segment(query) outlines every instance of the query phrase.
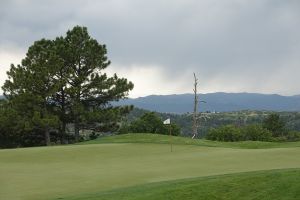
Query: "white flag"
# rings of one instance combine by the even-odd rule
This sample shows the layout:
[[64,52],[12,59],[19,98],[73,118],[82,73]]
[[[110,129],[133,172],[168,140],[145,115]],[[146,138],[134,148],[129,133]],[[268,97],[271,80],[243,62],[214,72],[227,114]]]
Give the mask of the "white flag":
[[166,119],[163,123],[164,124],[170,124],[170,118]]

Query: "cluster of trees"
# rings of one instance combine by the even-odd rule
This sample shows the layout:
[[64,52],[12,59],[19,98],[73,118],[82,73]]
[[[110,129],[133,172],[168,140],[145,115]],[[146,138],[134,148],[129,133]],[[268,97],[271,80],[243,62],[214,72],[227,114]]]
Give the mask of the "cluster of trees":
[[243,141],[247,140],[258,141],[295,141],[300,140],[300,132],[296,131],[290,131],[286,129],[286,125],[283,121],[278,114],[271,114],[265,119],[264,119],[262,124],[255,124],[243,126],[231,125],[227,125],[216,128],[211,129],[205,137],[210,140],[225,141]]
[[270,131],[264,128],[260,125],[249,125],[242,127],[237,127],[233,125],[226,125],[218,128],[214,128],[210,130],[206,136],[206,138],[210,140],[225,141],[231,141],[229,142],[240,141],[252,140],[255,141],[270,141],[272,134]]
[[[77,26],[68,31],[64,37],[58,37],[53,40],[43,39],[35,42],[29,48],[25,58],[17,65],[12,64],[10,70],[7,72],[8,78],[2,88],[6,99],[0,102],[0,146],[5,147],[43,145],[49,145],[53,142],[59,142],[63,143],[80,140],[80,130],[85,128],[94,129],[98,129],[104,131],[117,129],[118,124],[124,114],[128,113],[133,108],[130,106],[114,107],[109,103],[127,97],[129,91],[133,89],[133,83],[124,78],[120,78],[115,74],[111,77],[102,71],[109,66],[110,62],[106,55],[107,53],[106,46],[99,43],[89,35],[86,27]],[[72,124],[74,138],[67,133],[68,124]]]
[[[227,125],[233,125],[239,127],[251,125],[263,124],[263,123],[267,116],[268,116],[275,112],[267,111],[250,111],[244,110],[246,111],[225,112],[219,113],[200,113],[201,118],[199,118],[198,137],[204,138],[212,128],[216,128]],[[165,119],[171,117],[172,121],[180,126],[182,136],[191,137],[192,129],[192,125],[193,115],[189,114],[160,113],[156,112],[155,114],[159,116],[160,118]],[[300,130],[300,112],[279,112],[277,113],[280,117],[280,119],[284,125],[284,131],[285,135],[290,134],[295,133]],[[126,120],[130,123],[140,117],[144,114],[149,111],[143,109],[135,108],[126,116]]]
[[177,124],[173,123],[169,125],[164,125],[162,120],[156,113],[152,112],[145,112],[141,117],[134,120],[130,123],[124,123],[120,129],[119,132],[120,134],[131,133],[145,133],[166,134],[170,134],[170,130],[172,135],[176,136],[180,135],[181,131],[179,126]]

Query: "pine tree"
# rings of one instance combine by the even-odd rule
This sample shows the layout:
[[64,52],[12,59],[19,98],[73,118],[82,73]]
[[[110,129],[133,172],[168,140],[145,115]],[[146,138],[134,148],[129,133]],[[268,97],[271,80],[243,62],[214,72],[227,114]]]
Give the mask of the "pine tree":
[[79,132],[82,123],[85,119],[84,118],[86,112],[91,112],[104,111],[111,108],[109,102],[118,100],[127,96],[129,91],[133,89],[133,83],[129,82],[124,78],[119,78],[115,73],[112,78],[102,71],[109,66],[110,62],[106,55],[107,53],[106,46],[99,44],[96,40],[91,38],[88,33],[86,27],[75,26],[72,30],[68,31],[65,40],[65,55],[64,60],[69,73],[67,77],[67,83],[69,86],[66,91],[70,98],[71,108],[71,113],[75,129],[75,138],[77,142],[79,138]]
[[51,109],[53,109],[49,100],[52,94],[57,90],[58,82],[55,80],[54,75],[57,70],[57,68],[60,64],[59,58],[54,50],[54,43],[50,40],[41,39],[43,40],[36,41],[29,49],[24,59],[22,60],[22,64],[16,66],[12,64],[9,72],[7,72],[8,78],[2,88],[7,99],[11,101],[12,103],[23,116],[27,116],[28,124],[35,126],[39,126],[43,131],[45,135],[45,141],[46,145],[50,145],[51,141],[50,136],[50,127],[55,126],[58,122],[56,116],[52,114]]
[[61,142],[66,132],[66,125],[73,122],[75,129],[75,140],[79,141],[79,133],[80,129],[91,124],[97,124],[106,127],[115,128],[123,115],[133,108],[129,106],[121,107],[112,107],[111,102],[128,97],[128,92],[133,89],[133,83],[124,78],[120,78],[115,74],[111,77],[102,71],[109,66],[110,62],[106,55],[107,53],[106,46],[100,44],[94,39],[89,36],[86,27],[81,27],[77,26],[68,31],[65,37],[58,37],[54,40],[49,40],[43,39],[35,42],[29,49],[25,57],[20,65],[11,65],[11,69],[8,73],[8,79],[2,88],[6,97],[15,107],[19,114],[25,118],[30,127],[38,127],[44,131],[45,135],[45,142],[48,146],[51,142],[49,133],[51,129],[59,130],[61,134]]

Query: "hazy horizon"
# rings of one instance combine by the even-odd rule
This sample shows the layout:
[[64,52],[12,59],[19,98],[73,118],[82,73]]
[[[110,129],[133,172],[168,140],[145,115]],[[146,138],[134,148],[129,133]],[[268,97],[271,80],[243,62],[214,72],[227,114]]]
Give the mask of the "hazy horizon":
[[[285,97],[288,97],[299,96],[300,94],[284,95],[276,93],[265,93],[249,92],[225,92],[219,91],[221,92],[213,92],[201,93],[197,93],[200,95],[213,94],[218,93],[235,94],[252,94],[269,95],[277,95]],[[144,96],[140,96],[134,97],[129,96],[129,98],[135,99],[137,98],[141,98],[149,96],[163,96],[180,95],[193,95],[193,93],[192,92],[188,93],[188,92],[186,93],[178,93],[162,94],[148,94]]]

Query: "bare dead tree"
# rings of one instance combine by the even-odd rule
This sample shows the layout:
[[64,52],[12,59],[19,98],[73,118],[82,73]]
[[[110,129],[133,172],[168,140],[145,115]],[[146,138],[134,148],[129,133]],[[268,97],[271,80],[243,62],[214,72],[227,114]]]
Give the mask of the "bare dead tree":
[[206,121],[209,117],[205,115],[202,116],[201,114],[199,117],[198,110],[198,105],[200,102],[205,103],[207,102],[203,101],[199,101],[199,96],[197,91],[198,85],[198,80],[194,72],[194,89],[193,87],[194,95],[194,101],[193,118],[192,132],[193,134],[192,139],[194,139],[198,134],[199,121],[203,118]]
[[193,116],[193,120],[192,131],[193,135],[192,138],[195,138],[197,135],[198,122],[196,121],[198,121],[197,117],[198,113],[198,103],[199,101],[197,92],[198,80],[194,72],[194,90],[193,88],[194,94],[194,103]]

